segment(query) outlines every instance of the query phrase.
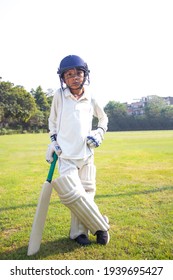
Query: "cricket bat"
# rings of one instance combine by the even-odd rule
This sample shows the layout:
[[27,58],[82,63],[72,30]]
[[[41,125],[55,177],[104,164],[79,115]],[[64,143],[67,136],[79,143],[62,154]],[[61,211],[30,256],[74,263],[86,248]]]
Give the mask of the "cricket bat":
[[53,162],[52,162],[48,173],[47,180],[44,182],[39,198],[35,215],[32,227],[29,243],[27,254],[28,256],[36,254],[39,251],[45,222],[47,214],[49,204],[52,191],[52,187],[51,183],[56,163],[58,157],[57,156],[55,152],[53,155]]

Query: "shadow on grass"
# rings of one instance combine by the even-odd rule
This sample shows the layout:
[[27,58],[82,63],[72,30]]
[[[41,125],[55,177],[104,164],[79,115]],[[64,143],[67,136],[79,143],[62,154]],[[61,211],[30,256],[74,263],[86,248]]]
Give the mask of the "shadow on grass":
[[110,194],[96,195],[96,197],[97,199],[105,197],[121,197],[126,196],[141,195],[146,194],[146,195],[150,193],[153,193],[165,191],[169,191],[173,190],[173,186],[165,186],[167,187],[162,187],[149,190],[136,191],[128,192],[118,193]]
[[[173,190],[173,186],[164,186],[162,187],[149,190],[136,191],[128,192],[118,193],[106,194],[96,195],[95,198],[97,199],[109,197],[118,197],[129,196],[145,194],[160,192],[165,191],[169,191]],[[1,211],[14,210],[20,208],[20,209],[25,208],[25,209],[29,207],[37,207],[37,203],[33,204],[25,204],[13,206],[8,207],[4,207],[0,208],[0,213]],[[55,202],[50,202],[50,206],[51,205],[57,204],[55,205],[62,203],[59,201],[53,201]]]
[[[75,250],[76,249],[80,248],[80,245],[79,245],[73,241],[68,238],[62,238],[54,241],[50,241],[45,243],[42,243],[40,247],[40,251],[36,254],[32,256],[27,256],[27,251],[28,247],[26,246],[21,247],[10,251],[8,252],[0,253],[0,260],[40,260],[46,258],[55,254],[58,256],[60,253],[62,257],[62,254],[69,253]],[[57,258],[58,260],[58,257],[56,257]]]
[[[36,209],[37,205],[38,202],[36,203],[30,204],[32,203],[28,204],[24,204],[13,206],[8,207],[4,207],[0,208],[0,212],[3,211],[11,210],[15,210],[19,208],[22,209],[22,208],[26,209],[24,208],[28,208],[32,207],[31,208],[35,207]],[[57,204],[55,205],[62,203],[59,201],[53,201],[55,202],[50,202],[50,206],[51,205]]]

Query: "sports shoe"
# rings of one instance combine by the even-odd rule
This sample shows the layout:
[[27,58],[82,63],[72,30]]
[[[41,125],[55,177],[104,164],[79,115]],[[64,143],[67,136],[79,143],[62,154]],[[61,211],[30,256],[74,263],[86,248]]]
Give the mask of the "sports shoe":
[[85,246],[92,244],[91,243],[88,238],[85,234],[83,234],[79,235],[77,238],[73,239],[80,245]]
[[[110,237],[109,232],[107,231],[98,230],[96,233],[97,239],[96,238],[97,243],[103,245],[107,245],[109,243]],[[107,216],[103,216],[103,217],[108,224],[109,222],[109,220]]]

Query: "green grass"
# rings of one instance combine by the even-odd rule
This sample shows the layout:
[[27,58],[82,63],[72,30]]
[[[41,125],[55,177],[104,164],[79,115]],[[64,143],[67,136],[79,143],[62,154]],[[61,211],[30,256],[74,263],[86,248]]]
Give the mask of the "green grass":
[[[94,236],[90,236],[93,245],[86,247],[82,247],[69,240],[70,217],[68,208],[61,204],[57,195],[53,190],[41,246],[39,253],[31,257],[27,257],[27,247],[34,215],[42,185],[46,178],[49,165],[45,162],[45,153],[49,140],[47,134],[33,134],[0,136],[1,174],[0,199],[0,259],[29,259],[41,260],[45,259],[76,260],[141,260],[151,259],[166,260],[173,259],[173,151],[173,131],[144,131],[142,132],[120,132],[106,133],[104,143],[95,151],[95,161],[97,168],[97,194],[95,200],[101,211],[109,217],[111,227],[110,231],[111,239],[107,246],[100,246],[96,244]],[[53,177],[58,177],[56,171]]]

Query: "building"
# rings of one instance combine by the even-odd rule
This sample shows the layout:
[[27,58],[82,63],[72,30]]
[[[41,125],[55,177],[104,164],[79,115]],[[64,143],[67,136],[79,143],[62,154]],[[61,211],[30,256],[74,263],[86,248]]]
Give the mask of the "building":
[[[127,107],[127,111],[129,115],[140,116],[138,115],[143,115],[145,112],[145,107],[148,101],[154,97],[152,96],[146,96],[148,97],[143,97],[137,101],[135,102],[130,103],[132,104],[125,103]],[[173,105],[173,97],[169,97],[171,96],[167,97],[162,97],[165,101],[167,105]]]
[[167,105],[173,105],[173,97],[169,97],[171,96],[167,97],[163,97],[163,98],[165,101]]

